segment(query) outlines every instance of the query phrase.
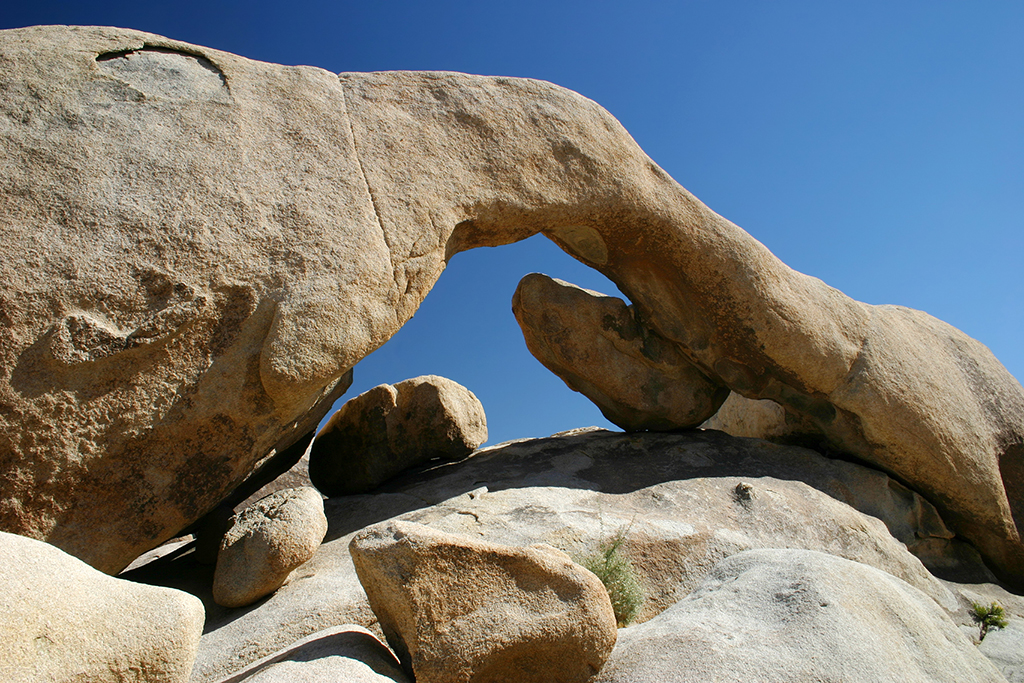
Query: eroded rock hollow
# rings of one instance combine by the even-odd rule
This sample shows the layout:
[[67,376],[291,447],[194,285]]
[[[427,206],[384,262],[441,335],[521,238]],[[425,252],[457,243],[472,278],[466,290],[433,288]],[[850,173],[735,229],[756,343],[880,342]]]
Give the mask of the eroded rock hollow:
[[771,398],[815,425],[832,445],[892,473],[933,501],[957,533],[973,542],[1005,577],[1024,580],[1024,390],[983,345],[924,313],[894,306],[870,307],[784,265],[755,239],[699,202],[649,159],[608,111],[576,93],[539,81],[445,73],[332,74],[321,69],[267,64],[149,34],[110,28],[40,27],[0,32],[0,197],[0,248],[5,266],[0,295],[0,528],[44,539],[111,573],[212,509],[264,459],[308,434],[331,404],[342,374],[385,341],[412,315],[453,254],[475,247],[504,245],[541,232],[572,255],[608,276],[631,301],[639,318],[711,380],[749,398]]

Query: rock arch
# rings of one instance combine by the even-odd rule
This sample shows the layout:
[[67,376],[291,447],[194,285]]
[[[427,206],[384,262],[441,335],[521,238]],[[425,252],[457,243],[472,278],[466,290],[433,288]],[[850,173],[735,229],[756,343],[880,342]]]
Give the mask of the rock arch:
[[[0,181],[6,209],[0,219],[0,248],[8,265],[0,291],[0,527],[51,541],[106,571],[116,571],[212,508],[267,456],[305,435],[329,406],[345,372],[408,321],[453,254],[466,249],[510,243],[540,232],[617,284],[649,325],[703,371],[747,397],[773,399],[812,421],[834,445],[896,475],[930,498],[1006,577],[1024,580],[1024,549],[1014,518],[1024,501],[1008,496],[1000,472],[1017,472],[1024,435],[1024,391],[983,345],[923,313],[897,307],[870,307],[784,265],[750,235],[704,206],[651,161],[610,114],[588,99],[546,82],[445,73],[332,74],[316,68],[272,65],[135,31],[89,27],[41,27],[0,32],[1,74]],[[185,54],[212,97],[186,98],[157,85],[163,58],[144,59],[130,71],[104,68],[97,56]]]

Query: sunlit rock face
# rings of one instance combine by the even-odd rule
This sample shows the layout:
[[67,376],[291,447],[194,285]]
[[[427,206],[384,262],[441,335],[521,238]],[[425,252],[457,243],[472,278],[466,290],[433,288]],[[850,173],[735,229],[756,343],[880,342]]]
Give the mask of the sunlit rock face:
[[662,338],[637,319],[634,309],[620,299],[584,289],[539,273],[531,273],[521,280],[512,299],[512,308],[529,350],[542,364],[561,378],[571,389],[581,392],[597,405],[608,420],[628,431],[667,431],[697,427],[715,414],[730,393],[726,386],[709,378],[689,361],[677,345]]
[[634,681],[723,682],[745,681],[754,672],[757,681],[780,683],[801,680],[846,682],[891,680],[896,670],[905,681],[1000,683],[1004,679],[990,661],[958,631],[954,622],[925,594],[882,570],[825,553],[791,549],[761,549],[738,553],[722,561],[692,593],[649,622],[623,632],[617,648],[595,683],[625,683]]
[[1024,524],[1024,390],[983,345],[923,313],[897,307],[870,307],[784,265],[756,240],[700,203],[652,162],[611,115],[590,100],[545,82],[444,73],[331,74],[316,68],[271,65],[134,31],[104,28],[43,27],[0,32],[0,189],[2,193],[0,310],[0,528],[49,541],[109,572],[196,520],[239,484],[260,460],[306,435],[328,408],[341,374],[390,337],[412,315],[452,254],[474,247],[507,244],[540,232],[614,281],[646,324],[710,378],[749,398],[771,398],[817,427],[832,446],[891,471],[934,502],[957,533],[973,541],[1006,577],[1024,579],[1024,558],[1018,524]]
[[349,495],[368,492],[405,470],[435,460],[456,461],[466,457],[487,440],[486,414],[478,398],[467,388],[445,377],[426,375],[388,384],[379,385],[347,401],[330,419],[318,434],[309,454],[308,475],[313,485],[326,496]]

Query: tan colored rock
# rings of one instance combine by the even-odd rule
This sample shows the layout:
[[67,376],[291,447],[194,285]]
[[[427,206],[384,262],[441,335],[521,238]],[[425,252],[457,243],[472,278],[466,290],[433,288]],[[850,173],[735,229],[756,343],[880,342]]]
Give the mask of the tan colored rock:
[[200,600],[181,591],[144,585],[107,576],[66,553],[43,542],[0,532],[0,657],[0,679],[8,683],[63,682],[122,683],[126,681],[178,683],[188,682],[203,628],[204,610]]
[[414,523],[397,521],[363,530],[352,539],[350,550],[359,578],[388,641],[418,683],[478,683],[516,680],[525,683],[563,683],[589,681],[597,674],[616,641],[615,619],[607,593],[598,578],[573,562],[566,554],[549,546],[508,547],[448,534]]
[[369,491],[406,469],[439,458],[450,461],[464,458],[487,439],[486,418],[482,404],[471,391],[449,379],[432,374],[402,381],[394,385],[382,384],[346,402],[319,432],[310,452],[308,470],[311,483],[327,496],[348,495]]
[[250,604],[275,591],[283,585],[292,571],[310,559],[323,541],[328,527],[321,494],[310,487],[280,490],[258,501],[235,516],[222,541],[214,574],[213,597],[218,604],[227,607],[240,607]]
[[205,514],[239,484],[260,461],[313,430],[332,403],[345,369],[383,342],[398,325],[392,300],[399,298],[389,254],[358,167],[338,77],[318,69],[270,65],[136,31],[109,28],[37,27],[0,32],[0,108],[4,120],[20,122],[0,130],[0,185],[4,210],[0,219],[0,251],[5,267],[0,293],[0,528],[47,540],[107,572],[115,572]]
[[[390,485],[386,493],[341,497],[324,501],[331,531],[313,558],[293,573],[292,579],[266,600],[246,610],[225,609],[212,603],[208,568],[189,563],[191,554],[135,579],[166,582],[196,592],[208,605],[207,629],[202,639],[193,677],[196,683],[220,680],[241,666],[282,649],[315,631],[351,622],[378,629],[348,552],[349,541],[362,529],[383,520],[400,519],[492,543],[515,546],[546,543],[578,557],[628,528],[623,551],[633,562],[648,596],[638,620],[652,618],[697,587],[720,559],[747,549],[781,547],[817,550],[874,566],[919,588],[947,610],[952,607],[950,594],[897,539],[942,542],[949,548],[967,545],[949,535],[927,503],[875,470],[848,462],[830,459],[807,449],[701,431],[629,434],[592,429],[541,439],[528,439],[482,449],[472,457]],[[995,600],[1023,616],[1004,591],[970,597],[975,600]],[[737,483],[749,484],[751,496],[746,502],[735,495]],[[984,577],[970,576],[970,588],[975,591]],[[894,538],[870,514],[884,521],[898,538]],[[962,612],[967,624],[969,600]]]
[[1005,678],[929,597],[902,581],[878,569],[826,554],[803,550],[766,549],[743,552],[721,561],[693,593],[649,622],[621,631],[618,644],[599,680],[603,683],[633,683],[640,681],[707,682],[740,682],[789,683],[793,681],[828,681],[838,683],[883,683],[895,680],[925,683],[1003,682]]
[[[866,513],[884,521],[892,534],[923,562],[930,571],[945,578],[955,577],[963,581],[996,581],[972,546],[956,539],[954,534],[946,525],[932,503],[878,470],[861,468],[855,480],[829,482],[822,490]],[[702,424],[702,429],[714,429],[738,437],[763,439],[779,444],[804,446],[834,456],[826,438],[810,420],[798,417],[770,399],[754,400],[733,392],[715,415]]]
[[343,372],[390,337],[412,315],[452,254],[478,246],[500,246],[540,232],[617,283],[646,325],[674,344],[706,375],[749,398],[771,399],[818,427],[831,446],[892,472],[935,503],[957,533],[972,540],[1005,577],[1024,580],[1024,390],[983,345],[922,313],[896,307],[871,307],[785,266],[756,240],[700,203],[648,158],[613,117],[592,101],[545,82],[444,73],[341,74],[255,62],[218,51],[122,29],[42,27],[0,33],[0,112],[10,124],[0,132],[0,182],[6,208],[0,219],[0,255],[6,265],[0,291],[0,527],[47,540],[111,572],[208,512],[270,452],[285,448],[319,421]]
[[681,354],[678,346],[664,339],[637,320],[634,308],[615,297],[607,296],[534,272],[521,280],[512,299],[512,308],[531,353],[575,391],[582,393],[597,405],[608,420],[628,431],[653,430],[665,431],[698,426],[716,412],[729,393],[728,388],[699,370]]
[[822,438],[819,430],[808,421],[801,419],[786,411],[782,406],[770,399],[759,400],[747,398],[732,391],[716,413],[702,424],[701,428],[719,430],[736,437],[759,438],[778,443],[799,443]]

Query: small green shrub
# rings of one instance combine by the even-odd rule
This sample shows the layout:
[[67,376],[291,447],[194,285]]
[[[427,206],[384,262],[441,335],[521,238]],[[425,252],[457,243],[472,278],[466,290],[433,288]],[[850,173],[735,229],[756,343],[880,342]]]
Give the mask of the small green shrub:
[[1005,628],[1008,624],[1005,614],[1004,608],[996,602],[992,602],[989,606],[977,603],[973,603],[973,611],[972,618],[980,627],[979,641],[983,640],[990,629],[1000,629]]
[[628,527],[618,532],[610,541],[601,545],[598,552],[584,558],[580,563],[601,580],[609,594],[617,624],[620,628],[626,626],[634,620],[642,607],[646,598],[645,591],[638,581],[635,569],[630,561],[622,554],[621,550]]

